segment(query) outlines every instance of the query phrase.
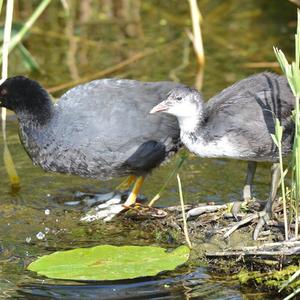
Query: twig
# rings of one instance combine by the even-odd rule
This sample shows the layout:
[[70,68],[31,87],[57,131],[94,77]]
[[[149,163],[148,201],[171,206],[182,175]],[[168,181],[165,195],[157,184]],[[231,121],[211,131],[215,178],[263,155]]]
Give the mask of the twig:
[[297,271],[291,276],[289,278],[281,287],[279,290],[280,293],[284,288],[285,288],[298,277],[300,276],[300,269]]
[[[170,207],[166,207],[165,210],[172,212],[179,212],[183,209],[182,208],[181,206],[168,206]],[[184,205],[185,212],[186,210],[190,210],[192,207],[192,205],[186,205],[188,204]]]
[[200,206],[192,209],[188,211],[187,215],[187,219],[191,217],[199,216],[200,215],[206,213],[210,213],[215,212],[222,209],[226,209],[227,207],[227,205],[225,204],[223,205],[210,205]]
[[140,52],[135,54],[129,58],[113,66],[101,71],[95,73],[89,76],[84,77],[77,80],[74,80],[57,86],[48,88],[48,92],[52,93],[60,91],[91,80],[102,77],[115,72],[129,65],[151,53],[153,52],[151,51],[147,51],[145,52]]
[[246,63],[242,64],[243,67],[248,68],[264,68],[262,69],[269,68],[278,68],[280,67],[278,63],[279,62],[248,62],[250,63]]
[[237,250],[253,250],[270,249],[275,249],[279,247],[281,248],[286,247],[286,248],[293,247],[300,247],[300,241],[284,241],[282,242],[266,243],[262,245],[257,246],[253,246],[234,248]]
[[207,253],[206,256],[214,257],[231,256],[242,256],[265,255],[269,256],[286,255],[291,255],[300,253],[300,241],[296,241],[292,242],[288,241],[282,242],[268,243],[258,246],[240,247],[228,250]]
[[119,40],[113,43],[109,43],[109,45],[105,45],[102,41],[97,41],[82,37],[75,35],[67,35],[53,31],[48,30],[46,31],[36,27],[35,27],[30,30],[31,34],[41,35],[43,36],[47,35],[47,38],[51,38],[60,40],[65,41],[70,41],[70,40],[75,42],[87,45],[87,46],[101,48],[108,46],[106,47],[115,47],[120,45],[120,44]]
[[300,254],[300,247],[291,248],[291,249],[276,251],[268,251],[264,250],[250,251],[242,251],[244,250],[236,251],[226,251],[210,252],[205,255],[208,257],[230,257],[253,256],[288,256],[298,254]]
[[288,0],[291,2],[295,4],[300,7],[300,0]]
[[184,228],[184,232],[186,240],[187,243],[190,249],[192,249],[192,245],[190,240],[189,237],[187,226],[186,215],[185,216],[184,202],[183,198],[181,182],[179,174],[177,174],[177,178],[179,191],[180,200],[182,211],[183,222]]
[[252,214],[238,222],[233,226],[224,234],[224,238],[227,238],[235,231],[240,227],[250,222],[255,219],[260,217],[260,215],[258,214]]
[[295,296],[300,293],[300,288],[298,288],[294,291],[292,292],[294,293],[292,293],[283,299],[283,300],[287,300],[294,299]]
[[180,38],[179,38],[161,46],[143,51],[144,52],[139,52],[135,54],[121,62],[111,67],[88,76],[82,77],[81,79],[72,81],[56,86],[47,88],[48,92],[51,93],[57,92],[74,86],[91,80],[100,78],[106,76],[119,70],[147,56],[155,53],[161,50],[161,47],[165,47],[166,46],[170,47],[176,45]]

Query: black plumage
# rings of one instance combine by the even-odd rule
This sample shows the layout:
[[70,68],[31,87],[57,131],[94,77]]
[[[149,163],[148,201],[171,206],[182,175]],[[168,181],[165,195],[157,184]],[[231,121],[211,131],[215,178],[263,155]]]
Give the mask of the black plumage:
[[45,170],[105,180],[115,177],[131,175],[143,177],[177,151],[180,146],[178,122],[175,117],[166,115],[149,116],[149,110],[165,98],[170,90],[181,85],[170,82],[142,82],[133,80],[113,79],[96,80],[76,87],[68,91],[53,105],[49,95],[36,81],[20,76],[7,79],[0,87],[0,96],[1,106],[13,110],[17,115],[20,127],[20,138],[26,150],[33,162]]

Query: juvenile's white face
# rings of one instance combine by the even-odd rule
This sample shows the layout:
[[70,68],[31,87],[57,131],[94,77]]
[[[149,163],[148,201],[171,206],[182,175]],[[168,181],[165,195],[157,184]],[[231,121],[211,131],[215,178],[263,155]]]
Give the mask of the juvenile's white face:
[[202,114],[203,104],[201,94],[197,90],[186,87],[181,88],[177,88],[171,91],[167,99],[160,103],[152,109],[150,113],[161,112],[171,114],[177,117],[178,119],[198,116]]
[[171,105],[170,105],[168,109],[164,111],[163,112],[171,114],[179,118],[186,117],[191,117],[199,114],[198,111],[198,107],[197,103],[189,101],[189,99],[184,99],[179,102],[180,101],[177,101]]

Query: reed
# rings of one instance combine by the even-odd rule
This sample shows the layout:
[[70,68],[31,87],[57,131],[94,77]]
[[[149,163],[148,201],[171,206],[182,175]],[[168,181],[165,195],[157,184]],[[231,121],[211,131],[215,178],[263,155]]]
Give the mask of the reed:
[[282,138],[283,128],[280,124],[279,120],[277,118],[275,121],[275,134],[271,134],[271,136],[275,144],[278,148],[281,177],[281,186],[282,196],[283,206],[284,222],[285,236],[285,240],[289,240],[289,229],[287,215],[286,193],[285,182],[285,176],[287,172],[284,169],[283,163],[282,148]]
[[190,249],[192,249],[192,244],[189,237],[186,216],[184,205],[183,195],[181,181],[179,174],[177,174],[178,187],[179,191],[180,201],[182,211],[183,223],[183,228],[186,241]]
[[199,8],[197,4],[197,0],[189,0],[191,15],[193,29],[193,33],[192,40],[195,52],[197,56],[197,59],[200,66],[203,67],[205,63],[205,59],[203,43],[201,29],[200,22],[201,24],[202,19]]
[[[4,36],[2,50],[2,77],[0,83],[6,80],[8,73],[8,59],[9,47],[11,35],[12,22],[13,16],[14,0],[8,0],[6,7],[6,12],[4,32]],[[2,120],[2,129],[4,149],[3,152],[4,165],[8,174],[12,187],[18,187],[20,183],[19,177],[16,170],[12,157],[7,144],[6,127],[6,108],[2,108],[2,114],[1,112]],[[2,9],[2,1],[1,6]]]
[[298,239],[299,213],[300,185],[300,108],[299,104],[300,96],[300,11],[298,8],[297,13],[298,19],[297,28],[297,32],[295,36],[295,60],[290,64],[282,51],[275,47],[274,46],[274,51],[281,68],[287,78],[288,82],[295,97],[295,109],[292,116],[295,124],[295,134],[293,146],[291,171],[292,175],[291,186],[290,185],[291,195],[288,199],[290,208],[289,213],[286,208],[286,191],[284,179],[286,172],[283,168],[281,150],[281,144],[282,128],[278,120],[276,120],[276,131],[273,139],[279,150],[281,170],[281,183],[283,204],[284,210],[285,230],[286,240],[288,237],[289,225],[287,221],[288,219],[295,222],[295,238]]
[[[12,26],[14,5],[14,0],[7,0],[5,21],[4,34],[3,44],[2,49],[2,54],[0,58],[0,62],[2,62],[2,77],[0,83],[1,84],[7,79],[8,73],[8,56],[11,51],[15,48],[45,9],[52,0],[43,0],[31,16],[26,22],[17,34],[12,38],[11,37]],[[2,122],[2,129],[4,149],[3,156],[4,161],[4,165],[11,183],[12,187],[19,187],[20,183],[20,180],[18,175],[10,152],[7,144],[6,127],[6,109],[2,107],[2,114],[1,112]],[[3,0],[0,0],[0,13],[3,5]]]

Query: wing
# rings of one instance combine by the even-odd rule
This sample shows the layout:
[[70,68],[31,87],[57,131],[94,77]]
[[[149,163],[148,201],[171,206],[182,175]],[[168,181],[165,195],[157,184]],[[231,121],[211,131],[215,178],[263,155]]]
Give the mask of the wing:
[[252,149],[253,153],[271,153],[274,147],[271,135],[275,130],[275,118],[279,119],[281,123],[285,128],[284,139],[287,149],[290,148],[292,124],[291,115],[294,104],[294,99],[285,77],[276,75],[271,73],[263,73],[243,80],[225,90],[213,98],[207,103],[206,118],[205,122],[208,134],[207,138],[220,138],[226,135],[232,143],[241,146],[239,148]]
[[[151,108],[163,100],[169,91],[180,85],[170,82],[147,83],[131,80],[104,79],[94,81],[71,90],[62,96],[55,107],[55,115],[52,126],[58,139],[68,148],[68,156],[72,157],[71,152],[78,156],[84,154],[85,160],[92,170],[100,169],[98,165],[107,166],[111,169],[117,169],[119,165],[129,159],[129,166],[137,169],[137,160],[142,159],[147,167],[155,167],[169,151],[170,152],[179,138],[179,128],[176,118],[165,114],[149,115]],[[151,155],[146,155],[150,149],[155,150]]]

